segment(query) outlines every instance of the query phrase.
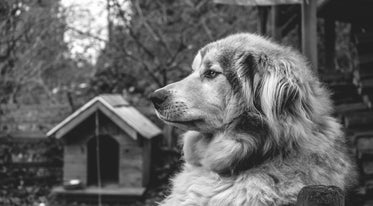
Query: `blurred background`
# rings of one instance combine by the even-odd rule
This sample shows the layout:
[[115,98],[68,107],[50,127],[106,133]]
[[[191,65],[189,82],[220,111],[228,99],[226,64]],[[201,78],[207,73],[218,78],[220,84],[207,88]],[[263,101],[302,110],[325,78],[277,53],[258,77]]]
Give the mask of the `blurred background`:
[[[313,69],[332,92],[336,108],[335,115],[344,125],[350,147],[361,173],[358,186],[351,192],[349,205],[373,205],[370,201],[373,191],[373,116],[372,110],[373,84],[373,2],[362,0],[284,0],[280,1],[238,0],[80,0],[0,0],[0,205],[154,205],[168,193],[169,179],[179,168],[182,162],[178,141],[181,131],[164,125],[157,118],[147,97],[154,90],[181,79],[191,72],[190,66],[196,52],[207,43],[237,32],[252,32],[266,35],[273,40],[300,50],[308,57]],[[84,173],[66,177],[66,173],[77,166],[67,167],[66,151],[70,142],[59,132],[71,123],[73,129],[86,132],[81,123],[93,121],[93,114],[85,110],[77,110],[82,106],[95,110],[99,121],[108,122],[124,121],[125,126],[132,117],[139,122],[151,122],[153,129],[162,131],[151,142],[151,151],[145,148],[146,140],[135,143],[140,149],[132,155],[149,154],[137,163],[143,165],[132,172],[145,174],[139,187],[133,182],[133,187],[144,189],[138,194],[130,193],[132,185],[125,185],[126,191],[122,194],[115,193],[116,188],[124,187],[120,179],[116,186],[106,187],[98,181],[89,185],[85,178],[90,166],[84,166]],[[117,112],[110,116],[102,109],[94,109],[97,100],[112,110],[122,105],[129,105],[143,116],[121,116]],[[133,125],[136,134],[144,136],[144,131]],[[71,187],[73,178],[79,181],[77,188]],[[79,147],[84,155],[84,148],[89,150],[88,144]],[[101,126],[93,123],[89,128],[93,130]],[[99,134],[88,134],[98,139]],[[89,191],[89,186],[100,190]],[[74,118],[81,118],[81,122],[75,122]],[[115,129],[107,129],[109,134]],[[118,116],[124,118],[115,121]],[[89,161],[83,158],[83,164]],[[93,160],[99,162],[101,157]],[[105,195],[113,198],[105,199]],[[130,133],[124,128],[124,133]]]

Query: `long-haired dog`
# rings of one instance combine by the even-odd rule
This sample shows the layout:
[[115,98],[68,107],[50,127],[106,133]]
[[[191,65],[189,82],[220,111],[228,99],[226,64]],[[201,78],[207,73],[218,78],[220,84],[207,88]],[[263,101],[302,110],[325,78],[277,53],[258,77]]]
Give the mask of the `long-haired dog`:
[[157,90],[151,96],[158,117],[168,124],[188,130],[183,139],[183,148],[185,163],[180,173],[174,178],[171,194],[160,204],[166,206],[197,205],[226,206],[231,205],[235,206],[290,205],[295,203],[297,195],[302,187],[315,184],[332,185],[345,188],[351,184],[354,176],[353,168],[344,144],[344,136],[341,130],[341,125],[331,116],[332,106],[329,94],[309,68],[303,56],[288,47],[281,46],[257,35],[251,34],[236,34],[209,44],[199,50],[192,64],[192,73],[184,79]]

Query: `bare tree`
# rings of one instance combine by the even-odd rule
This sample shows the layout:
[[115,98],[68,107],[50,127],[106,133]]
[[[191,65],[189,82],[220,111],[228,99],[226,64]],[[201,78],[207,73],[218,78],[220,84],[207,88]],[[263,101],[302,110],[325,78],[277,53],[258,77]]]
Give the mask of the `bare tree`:
[[[111,22],[110,37],[97,62],[98,71],[107,69],[111,69],[114,73],[130,74],[136,78],[122,80],[131,82],[126,86],[133,86],[140,92],[145,95],[156,88],[161,87],[171,82],[182,78],[190,72],[190,64],[195,53],[199,47],[206,43],[238,31],[255,31],[255,22],[250,24],[249,19],[255,18],[256,13],[247,8],[217,5],[208,0],[196,1],[191,0],[183,1],[153,0],[108,0],[108,8]],[[102,73],[97,73],[96,78]]]
[[1,13],[0,24],[0,103],[38,103],[42,101],[46,101],[51,103],[60,101],[59,97],[52,93],[53,88],[60,86],[62,84],[71,83],[80,74],[77,62],[72,60],[69,56],[67,46],[63,39],[66,26],[63,15],[61,15],[58,1],[22,0],[7,0],[1,1],[0,8]]

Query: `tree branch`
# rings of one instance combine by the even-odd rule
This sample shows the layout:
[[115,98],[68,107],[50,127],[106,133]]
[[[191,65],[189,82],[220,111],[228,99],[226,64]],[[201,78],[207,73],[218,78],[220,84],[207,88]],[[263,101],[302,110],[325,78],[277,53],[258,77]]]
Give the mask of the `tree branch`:
[[[155,72],[150,69],[150,67],[144,63],[144,61],[131,54],[123,47],[113,44],[112,46],[116,47],[118,49],[123,52],[124,55],[133,60],[141,64],[145,70],[155,82],[158,86],[162,86],[163,85],[160,81],[156,75],[155,77]],[[87,36],[103,42],[108,43],[108,41],[102,38],[96,36],[88,32],[85,32],[78,29],[71,27],[67,27],[70,29],[82,35],[86,35]]]
[[140,16],[140,17],[144,23],[145,27],[153,34],[153,38],[162,45],[165,49],[169,56],[172,56],[172,54],[171,50],[167,44],[164,38],[151,27],[149,22],[148,21],[144,16],[141,7],[140,8],[139,4],[138,0],[136,0],[135,3],[135,7]]

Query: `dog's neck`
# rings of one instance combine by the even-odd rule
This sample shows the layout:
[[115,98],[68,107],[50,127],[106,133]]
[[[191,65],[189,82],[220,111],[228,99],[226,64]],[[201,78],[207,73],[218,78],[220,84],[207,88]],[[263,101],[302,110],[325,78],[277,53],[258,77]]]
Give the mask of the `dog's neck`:
[[[233,175],[263,163],[268,160],[277,155],[279,151],[276,149],[275,145],[271,145],[266,141],[264,141],[266,137],[253,136],[247,133],[242,133],[235,131],[224,131],[226,132],[207,133],[191,132],[187,132],[184,137],[184,146],[183,148],[185,161],[193,165],[203,167],[222,175]],[[265,152],[264,149],[268,149]]]

